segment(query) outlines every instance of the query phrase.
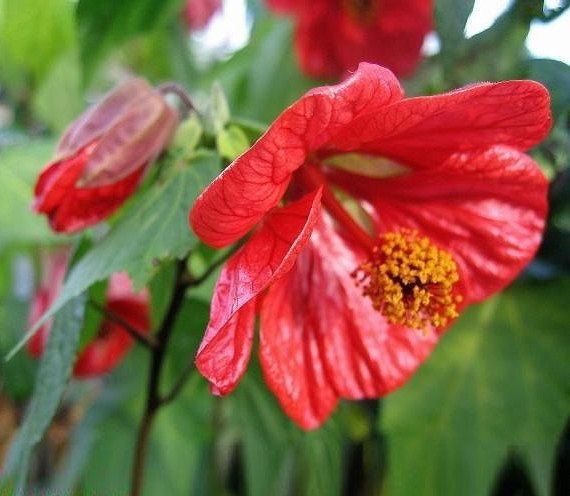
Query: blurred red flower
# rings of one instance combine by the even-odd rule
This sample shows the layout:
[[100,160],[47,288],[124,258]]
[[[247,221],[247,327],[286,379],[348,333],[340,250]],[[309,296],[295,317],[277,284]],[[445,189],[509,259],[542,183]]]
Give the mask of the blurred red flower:
[[158,156],[172,135],[177,119],[175,111],[168,106],[162,95],[141,79],[131,79],[114,89],[100,102],[89,109],[66,130],[58,145],[55,159],[43,169],[35,186],[34,210],[47,215],[52,228],[59,232],[73,232],[94,224],[108,217],[127,200],[136,188],[148,164]]
[[[146,289],[138,293],[134,292],[129,277],[124,273],[115,273],[110,276],[106,296],[105,310],[109,313],[103,318],[96,335],[79,354],[75,363],[73,374],[76,378],[87,378],[107,373],[117,365],[132,346],[134,340],[119,322],[123,321],[143,334],[150,332],[149,295]],[[66,248],[42,255],[42,281],[32,300],[28,320],[29,327],[33,326],[55,301],[61,289],[67,268],[69,252]],[[51,329],[52,321],[50,320],[41,326],[28,342],[27,347],[29,354],[38,359],[44,351]]]
[[413,71],[420,59],[420,51],[426,34],[432,29],[432,0],[313,0],[309,2],[301,0],[267,0],[268,7],[278,13],[291,13],[296,19],[295,46],[302,70],[308,75],[314,77],[340,77],[356,68],[359,62],[364,61],[377,63],[387,67],[398,75],[405,76]]
[[187,0],[184,9],[184,19],[189,29],[194,30],[198,30],[203,29],[207,25],[214,14],[222,8],[222,0]]
[[404,99],[402,89],[391,72],[378,66],[362,63],[354,75],[341,84],[313,89],[285,110],[254,145],[230,165],[198,198],[189,216],[196,234],[212,247],[229,246],[251,231],[248,241],[225,263],[216,285],[207,329],[196,358],[197,367],[219,395],[231,392],[244,374],[251,352],[255,314],[260,313],[260,359],[265,379],[286,412],[303,428],[314,428],[327,419],[340,398],[379,398],[403,384],[430,353],[440,336],[465,306],[484,299],[509,284],[533,256],[539,244],[545,221],[547,182],[536,163],[523,152],[543,139],[551,126],[548,92],[533,80],[477,84],[442,95]]

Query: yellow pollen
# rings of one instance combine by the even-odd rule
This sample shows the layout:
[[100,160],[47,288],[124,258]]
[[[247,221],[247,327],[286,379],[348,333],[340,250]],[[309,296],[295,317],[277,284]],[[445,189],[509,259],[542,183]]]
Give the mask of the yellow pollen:
[[416,231],[406,230],[401,232],[390,232],[381,236],[380,243],[374,248],[371,258],[360,265],[352,274],[358,286],[362,287],[362,293],[371,299],[374,308],[384,315],[390,323],[402,325],[427,332],[429,327],[442,328],[458,316],[456,305],[463,298],[453,293],[453,286],[459,279],[457,266],[450,253],[437,247],[426,237],[420,237]]

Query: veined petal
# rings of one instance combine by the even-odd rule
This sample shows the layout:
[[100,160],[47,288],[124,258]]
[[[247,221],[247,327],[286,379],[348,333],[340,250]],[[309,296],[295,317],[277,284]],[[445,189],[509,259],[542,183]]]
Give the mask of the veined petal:
[[235,160],[198,198],[190,213],[190,222],[197,235],[208,244],[215,247],[225,246],[234,242],[247,233],[269,210],[277,205],[286,190],[293,172],[305,163],[308,154],[330,141],[331,137],[350,126],[352,121],[360,115],[373,113],[392,102],[402,99],[402,90],[392,73],[384,68],[369,64],[361,64],[353,76],[338,85],[321,87],[310,91],[282,113],[262,137],[246,152]]
[[436,169],[378,180],[334,171],[333,180],[357,197],[363,199],[374,220],[378,232],[395,231],[405,228],[417,229],[453,255],[460,269],[459,291],[463,294],[465,303],[482,300],[506,286],[532,258],[539,246],[544,226],[547,207],[547,181],[537,165],[528,155],[508,147],[495,146],[481,153],[456,153]]
[[363,259],[337,235],[328,221],[321,221],[316,226],[309,244],[299,257],[293,270],[271,287],[263,302],[260,327],[260,359],[267,384],[277,397],[284,410],[301,426],[308,429],[317,427],[330,415],[340,397],[356,399],[379,397],[395,389],[405,381],[428,355],[437,340],[437,335],[433,332],[426,335],[414,330],[388,324],[382,315],[373,309],[368,299],[362,296],[350,274]]
[[409,98],[393,104],[372,115],[362,117],[352,123],[349,131],[338,134],[331,142],[331,146],[340,149],[380,155],[401,161],[402,165],[423,168],[435,167],[451,154],[464,151],[478,151],[494,145],[507,145],[522,151],[532,147],[545,137],[551,127],[550,100],[547,90],[540,84],[533,81],[505,81],[507,82],[477,84],[445,94],[425,97]]
[[201,373],[210,381],[217,392],[224,395],[233,389],[245,371],[250,354],[256,298],[262,292],[273,282],[291,269],[299,253],[307,242],[320,209],[321,190],[319,189],[296,201],[269,213],[260,227],[251,238],[223,267],[216,285],[210,313],[210,320],[196,358],[196,364]]

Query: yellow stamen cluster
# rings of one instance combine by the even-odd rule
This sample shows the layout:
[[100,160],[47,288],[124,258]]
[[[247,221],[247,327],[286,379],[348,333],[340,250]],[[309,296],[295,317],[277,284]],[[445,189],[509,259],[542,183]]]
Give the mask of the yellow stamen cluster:
[[380,244],[374,248],[371,258],[359,266],[352,274],[357,284],[362,287],[363,295],[370,298],[374,308],[384,315],[390,323],[403,325],[410,328],[426,331],[430,325],[436,328],[445,327],[450,320],[458,316],[456,304],[461,301],[461,296],[453,294],[453,286],[459,279],[457,266],[450,253],[437,247],[426,237],[420,237],[416,231],[407,230],[400,232],[392,232],[382,235]]

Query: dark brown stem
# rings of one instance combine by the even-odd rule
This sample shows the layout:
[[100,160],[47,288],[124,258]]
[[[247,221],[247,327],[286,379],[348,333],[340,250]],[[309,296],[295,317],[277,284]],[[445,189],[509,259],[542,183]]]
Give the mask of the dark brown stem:
[[121,317],[111,310],[93,300],[88,300],[89,305],[106,317],[120,325],[126,332],[138,342],[147,348],[150,349],[157,347],[157,340],[151,335],[144,334],[132,326]]
[[156,335],[157,345],[153,351],[148,383],[146,404],[141,426],[138,433],[135,450],[135,457],[132,470],[131,496],[140,496],[142,489],[145,462],[148,449],[148,443],[152,425],[159,408],[165,402],[161,399],[159,390],[160,378],[166,349],[176,318],[184,300],[184,296],[188,285],[183,283],[183,276],[185,269],[185,261],[179,261],[177,265],[176,284],[168,310]]
[[188,92],[181,85],[172,82],[168,82],[160,85],[156,88],[160,93],[165,94],[172,93],[178,96],[181,101],[185,105],[189,112],[197,112],[197,110],[193,103],[191,98]]

